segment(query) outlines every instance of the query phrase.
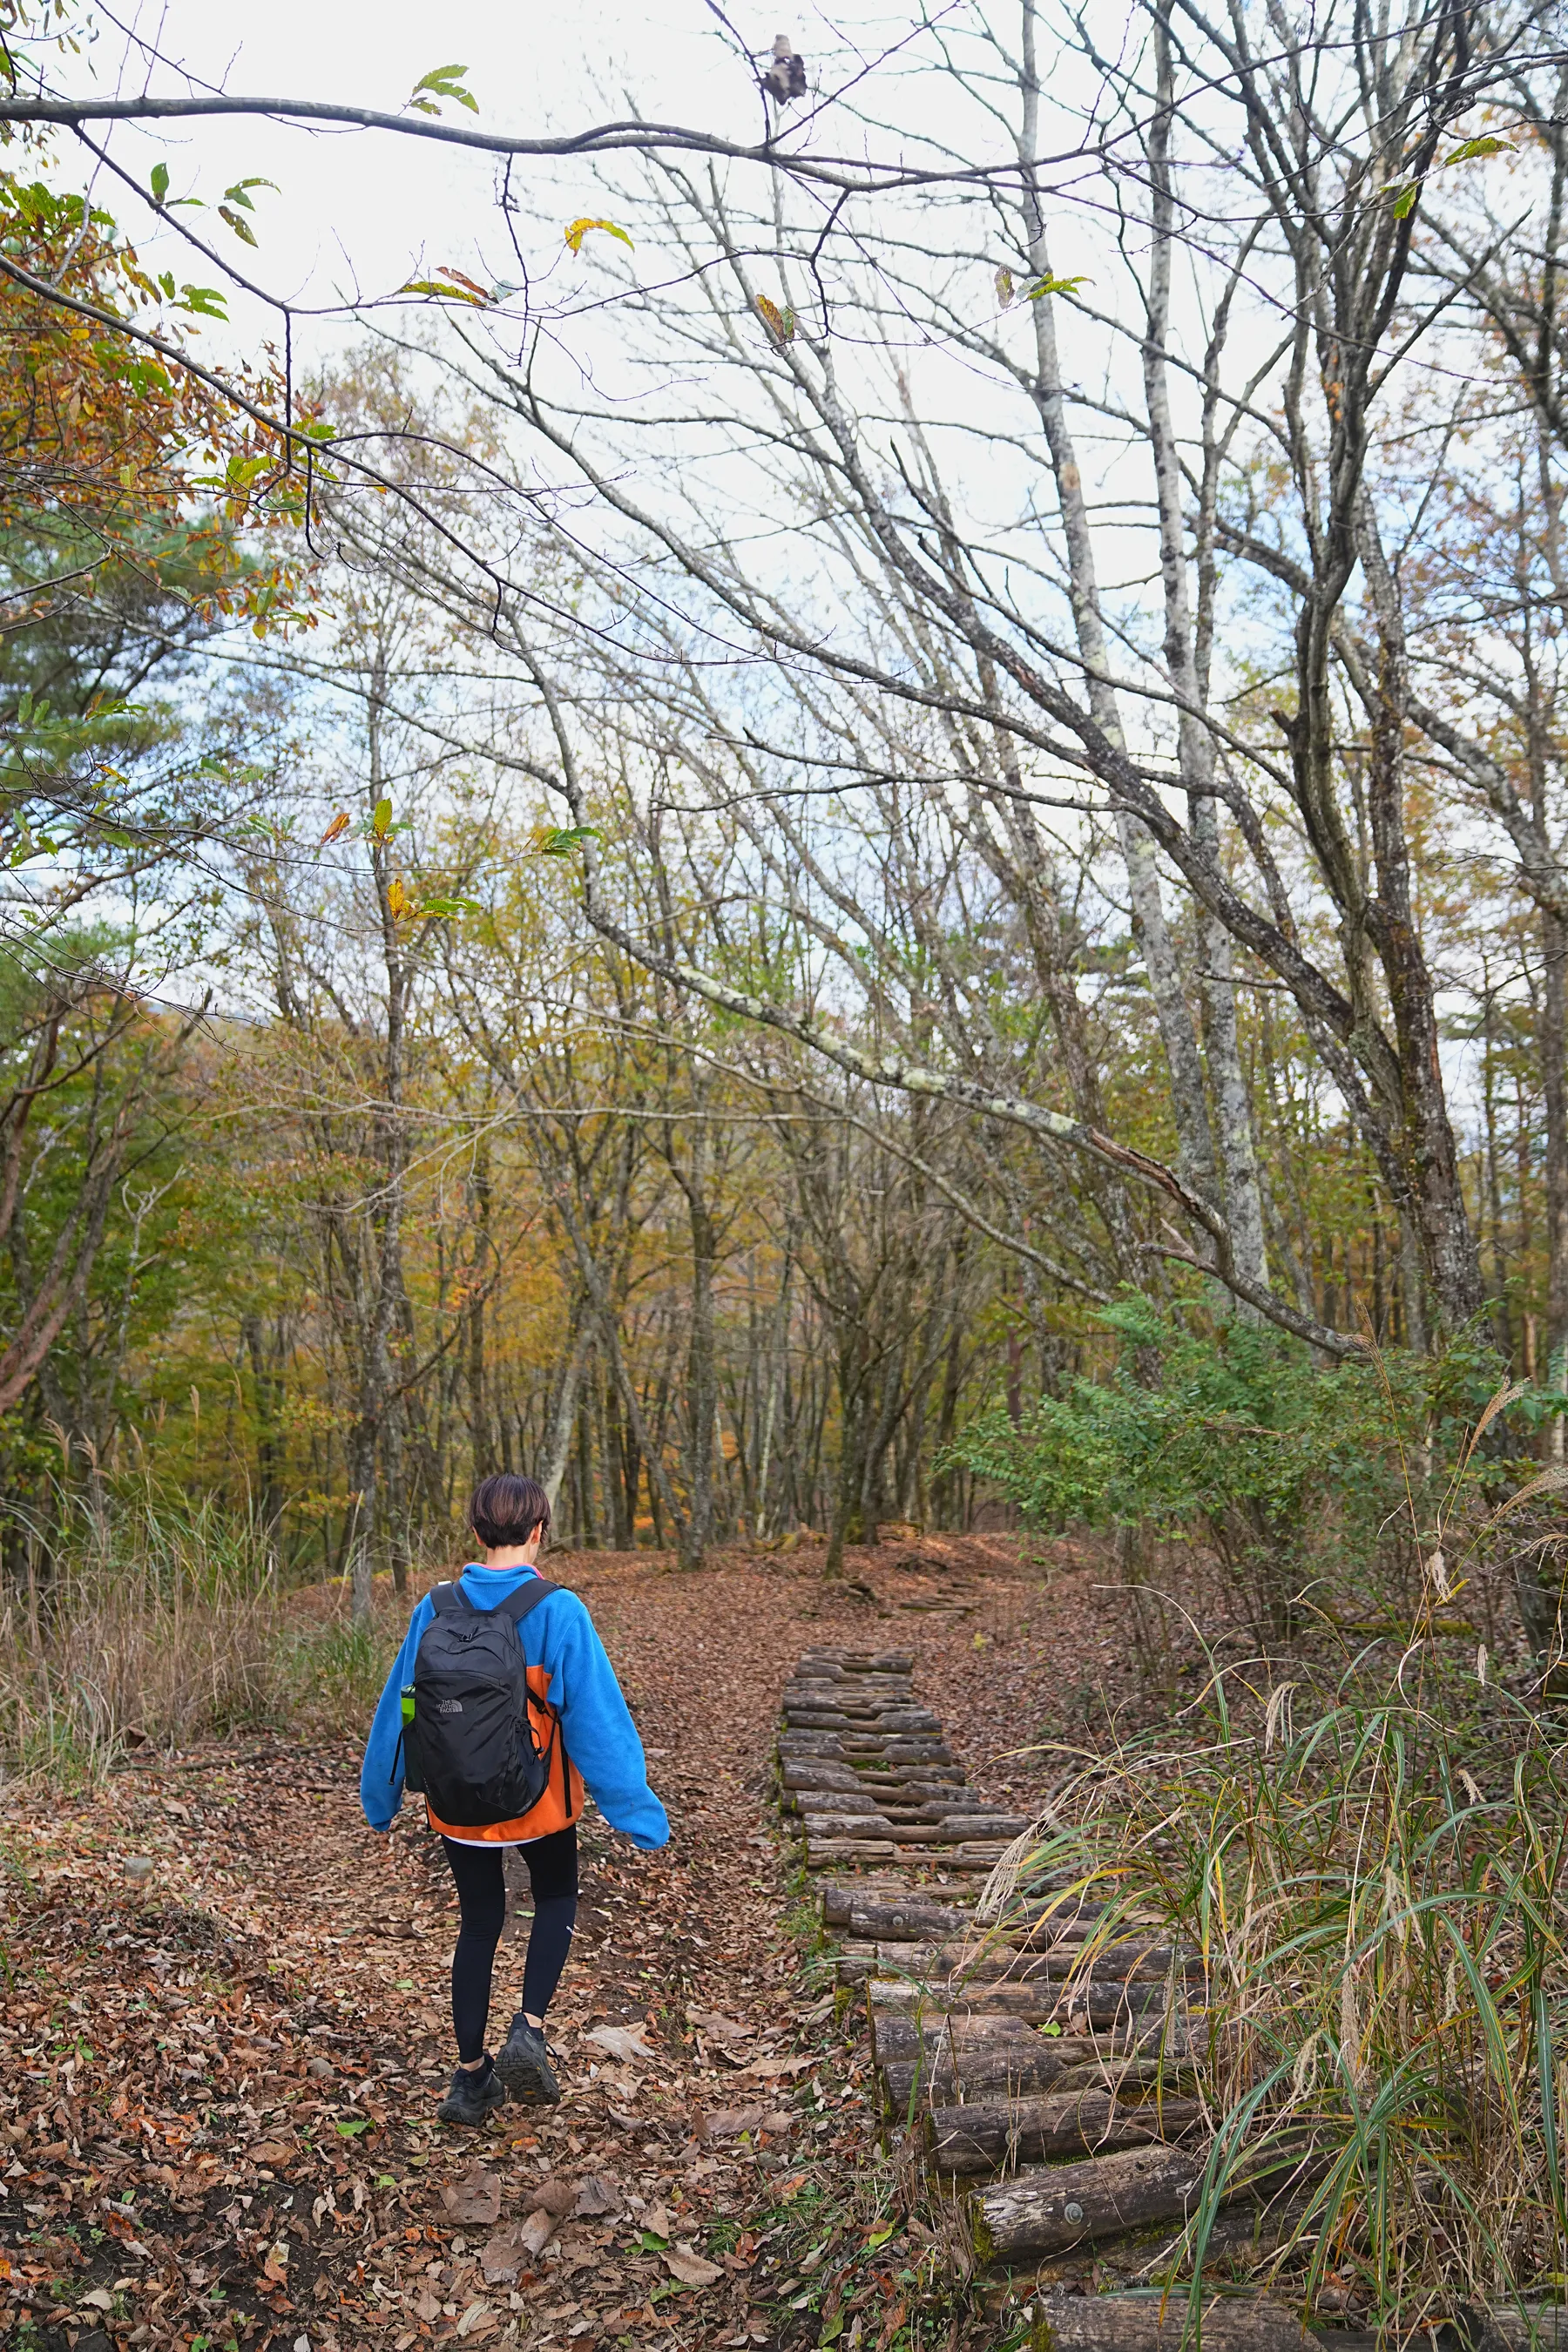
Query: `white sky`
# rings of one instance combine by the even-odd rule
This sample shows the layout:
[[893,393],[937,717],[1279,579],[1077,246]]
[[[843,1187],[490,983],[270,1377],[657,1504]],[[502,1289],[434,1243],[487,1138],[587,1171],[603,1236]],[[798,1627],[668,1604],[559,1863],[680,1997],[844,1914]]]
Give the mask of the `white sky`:
[[[760,130],[760,104],[704,0],[660,0],[629,8],[598,0],[452,0],[437,12],[400,0],[271,0],[268,8],[240,12],[198,0],[115,11],[165,58],[234,94],[304,97],[400,110],[418,77],[437,66],[464,64],[483,126],[526,134],[559,132],[624,113],[628,93],[642,114],[752,140]],[[268,289],[298,300],[327,302],[393,290],[419,262],[506,272],[495,207],[495,160],[385,133],[312,131],[246,119],[116,127],[110,149],[143,186],[157,161],[168,163],[172,194],[218,199],[228,183],[256,174],[277,182],[279,192],[255,191],[259,253],[250,253],[210,214],[185,212],[184,218]],[[182,89],[177,75],[153,68],[105,20],[92,51],[56,70],[71,87]],[[129,191],[105,184],[102,198],[156,265],[198,279],[213,272],[137,211]],[[525,198],[547,193],[552,177],[571,200],[571,166],[520,162],[513,184]],[[725,11],[762,53],[784,21],[773,0],[765,17],[743,4]],[[254,334],[263,316],[231,297],[231,314]],[[785,11],[798,47],[809,49],[811,26]],[[442,119],[470,126],[477,118],[448,102]]]

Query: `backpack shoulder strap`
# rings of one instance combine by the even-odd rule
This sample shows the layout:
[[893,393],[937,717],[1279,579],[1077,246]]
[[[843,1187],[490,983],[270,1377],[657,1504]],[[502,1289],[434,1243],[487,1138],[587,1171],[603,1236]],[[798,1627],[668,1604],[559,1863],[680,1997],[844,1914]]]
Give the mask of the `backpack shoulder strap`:
[[440,1582],[433,1588],[429,1595],[434,1612],[438,1616],[474,1613],[474,1606],[458,1580]]
[[498,1604],[496,1613],[506,1613],[519,1628],[522,1622],[547,1595],[559,1588],[548,1580],[534,1575]]

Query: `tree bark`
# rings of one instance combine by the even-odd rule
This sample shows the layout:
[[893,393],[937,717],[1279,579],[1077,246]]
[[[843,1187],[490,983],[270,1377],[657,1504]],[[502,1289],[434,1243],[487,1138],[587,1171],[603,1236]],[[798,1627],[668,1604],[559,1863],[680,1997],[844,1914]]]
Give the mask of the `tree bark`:
[[1174,2139],[1195,2125],[1202,2112],[1197,2101],[1175,2096],[1132,2106],[1096,2087],[1048,2096],[931,2107],[928,2114],[927,2143],[931,2161],[940,2172],[963,2175],[991,2172],[1008,2163],[1120,2149]]

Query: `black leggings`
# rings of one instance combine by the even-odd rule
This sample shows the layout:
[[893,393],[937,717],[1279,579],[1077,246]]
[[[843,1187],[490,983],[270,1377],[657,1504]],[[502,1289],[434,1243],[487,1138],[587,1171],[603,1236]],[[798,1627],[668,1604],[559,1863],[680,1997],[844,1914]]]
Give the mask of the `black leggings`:
[[[442,1837],[459,1900],[460,1924],[452,1963],[452,2011],[459,2059],[468,2063],[482,2056],[489,2005],[493,1960],[506,1916],[503,1848],[464,1844]],[[576,1830],[573,1825],[520,1846],[529,1870],[535,1911],[525,1961],[521,2008],[528,2014],[542,2018],[565,1965],[573,1936],[578,1895]]]

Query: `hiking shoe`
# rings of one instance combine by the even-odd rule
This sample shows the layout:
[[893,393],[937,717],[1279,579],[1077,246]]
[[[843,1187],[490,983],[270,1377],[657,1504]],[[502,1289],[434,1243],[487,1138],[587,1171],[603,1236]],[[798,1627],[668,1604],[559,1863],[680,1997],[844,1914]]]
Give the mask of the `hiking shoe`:
[[551,2062],[542,2030],[531,2026],[521,2012],[514,2018],[506,2041],[496,2058],[496,2070],[511,2099],[531,2105],[560,2103],[561,2090]]
[[454,2073],[450,2087],[437,2110],[437,2118],[446,2123],[478,2126],[489,2113],[504,2102],[506,2092],[493,2063],[488,2063],[484,2068],[472,2070],[458,2066]]

